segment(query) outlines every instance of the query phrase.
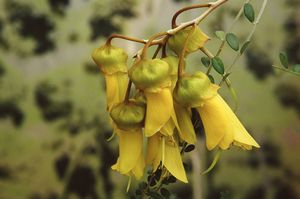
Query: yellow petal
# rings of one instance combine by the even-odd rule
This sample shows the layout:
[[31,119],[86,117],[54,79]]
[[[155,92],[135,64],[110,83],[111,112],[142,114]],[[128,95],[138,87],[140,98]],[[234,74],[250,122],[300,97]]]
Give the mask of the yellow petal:
[[122,102],[125,98],[126,93],[128,85],[129,77],[128,79],[128,74],[126,73],[117,73],[116,75],[118,83],[118,90],[119,102]]
[[132,170],[136,165],[138,160],[139,159],[142,152],[143,142],[143,137],[141,129],[137,129],[139,130],[127,131],[117,130],[121,132],[118,133],[119,137],[119,170],[121,174],[125,174]]
[[171,93],[169,88],[164,88],[159,92],[157,93],[145,92],[145,94],[147,101],[147,107],[145,123],[145,136],[148,137],[153,135],[159,131],[168,121],[170,119],[173,107],[173,101]]
[[116,73],[112,74],[105,74],[106,86],[107,106],[109,111],[111,109],[113,105],[121,102],[124,100],[128,84],[128,77],[126,73]]
[[110,110],[115,102],[118,101],[119,97],[118,92],[118,81],[116,76],[114,75],[105,75],[106,87],[106,91],[107,105],[107,109]]
[[144,174],[145,162],[145,161],[143,153],[142,152],[139,158],[135,167],[133,168],[132,172],[136,179],[138,180],[142,178]]
[[162,127],[160,131],[163,135],[167,136],[171,136],[172,135],[174,131],[175,125],[172,119],[170,118],[168,122]]
[[193,125],[191,121],[191,115],[189,111],[185,108],[176,103],[174,103],[174,104],[176,115],[178,119],[178,124],[180,129],[179,134],[180,138],[190,144],[195,144],[196,140],[196,136]]
[[165,158],[164,165],[171,174],[179,180],[185,183],[187,183],[188,182],[185,171],[182,161],[180,152],[177,144],[175,143],[171,144],[167,143],[165,145]]
[[211,99],[205,101],[203,106],[197,108],[200,114],[204,127],[206,135],[207,144],[207,148],[210,150],[219,145],[221,149],[226,149],[233,143],[243,146],[243,148],[248,149],[252,146],[259,147],[255,140],[249,135],[247,131],[236,116],[231,109],[219,94]]
[[227,118],[227,114],[228,115],[223,106],[224,105],[217,102],[219,101],[216,101],[216,97],[213,98],[205,101],[203,106],[198,107],[197,109],[200,115],[201,119],[203,123],[206,136],[206,145],[208,149],[208,150],[212,150],[214,148],[218,145],[225,135],[226,132],[230,132],[232,129],[230,124],[231,122],[229,118]]
[[160,143],[160,134],[158,133],[148,138],[147,152],[146,161],[147,164],[152,166],[155,171],[157,167],[157,161],[155,161],[158,154],[159,153],[161,144]]

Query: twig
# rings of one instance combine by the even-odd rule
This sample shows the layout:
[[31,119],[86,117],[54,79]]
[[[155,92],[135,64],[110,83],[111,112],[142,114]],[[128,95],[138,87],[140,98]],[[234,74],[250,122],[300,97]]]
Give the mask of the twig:
[[300,73],[295,72],[282,67],[277,66],[273,65],[272,65],[274,68],[287,72],[291,74],[297,75],[300,76]]

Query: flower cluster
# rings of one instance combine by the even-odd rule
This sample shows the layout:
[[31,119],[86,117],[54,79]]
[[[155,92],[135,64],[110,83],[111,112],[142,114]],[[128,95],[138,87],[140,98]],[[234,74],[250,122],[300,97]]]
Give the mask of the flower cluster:
[[[219,148],[226,151],[232,144],[250,151],[254,147],[260,147],[246,130],[234,113],[218,93],[219,86],[211,82],[207,75],[200,71],[190,74],[183,72],[187,66],[184,60],[192,53],[204,47],[209,38],[195,23],[191,25],[184,27],[173,33],[158,34],[147,41],[141,54],[136,55],[132,67],[127,67],[128,56],[124,50],[114,46],[109,41],[103,46],[94,50],[92,57],[104,75],[106,82],[107,109],[110,114],[112,127],[118,138],[119,144],[119,157],[112,169],[129,176],[135,176],[137,180],[142,178],[147,165],[151,166],[153,172],[159,169],[165,169],[164,177],[173,176],[184,183],[188,183],[180,152],[182,143],[194,144],[197,140],[194,128],[191,119],[191,108],[197,109],[202,120],[206,137],[206,145],[208,150]],[[163,48],[162,57],[149,59],[146,55],[147,49],[152,44]],[[156,37],[163,42],[155,42]],[[170,50],[166,54],[166,49]],[[132,83],[135,87],[131,88]]]

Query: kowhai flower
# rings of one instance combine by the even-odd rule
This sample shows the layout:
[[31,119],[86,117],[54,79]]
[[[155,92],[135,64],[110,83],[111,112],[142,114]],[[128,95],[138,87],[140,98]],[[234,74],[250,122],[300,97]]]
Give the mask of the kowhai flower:
[[197,72],[193,75],[185,75],[179,79],[174,92],[176,101],[186,107],[196,108],[199,113],[204,126],[206,137],[206,145],[209,150],[211,150],[218,146],[222,149],[228,149],[233,144],[243,148],[249,150],[253,147],[260,147],[257,143],[247,131],[236,116],[231,109],[217,92],[219,87],[216,85],[211,83],[208,77],[203,72]]

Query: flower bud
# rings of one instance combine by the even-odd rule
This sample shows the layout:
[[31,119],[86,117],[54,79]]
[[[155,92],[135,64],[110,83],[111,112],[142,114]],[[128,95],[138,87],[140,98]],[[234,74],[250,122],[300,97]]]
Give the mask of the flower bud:
[[129,76],[132,81],[136,86],[136,87],[140,89],[145,90],[145,89],[154,91],[170,85],[169,71],[169,67],[168,63],[162,60],[158,59],[147,59],[145,60],[141,60],[135,63],[133,67],[130,68],[129,72]]
[[132,101],[131,101],[127,103],[121,103],[113,107],[110,113],[111,116],[113,120],[116,124],[119,129],[126,130],[134,129],[138,128],[142,128],[144,120],[145,114],[145,106],[136,103]]
[[198,50],[199,49],[204,46],[204,45],[209,38],[207,35],[202,32],[200,28],[196,27],[196,29],[190,26],[180,31],[179,31],[169,38],[168,43],[169,46],[179,57],[181,53],[184,45],[189,34],[190,33],[189,39],[187,45],[185,53],[185,55],[187,55]]
[[174,91],[174,96],[175,100],[183,106],[188,107],[195,107],[202,106],[204,100],[214,97],[217,93],[218,86],[211,83],[208,77],[202,72],[196,72],[195,74],[182,76],[178,81],[176,87]]
[[126,73],[127,72],[127,68],[126,64],[128,57],[128,56],[125,51],[121,48],[116,47],[112,46],[105,45],[101,47],[94,50],[92,54],[92,57],[94,61],[100,68],[103,73],[108,74],[112,74],[118,72],[122,72]]

